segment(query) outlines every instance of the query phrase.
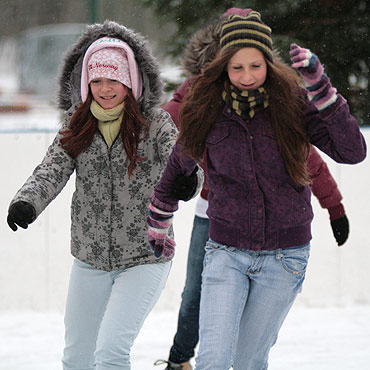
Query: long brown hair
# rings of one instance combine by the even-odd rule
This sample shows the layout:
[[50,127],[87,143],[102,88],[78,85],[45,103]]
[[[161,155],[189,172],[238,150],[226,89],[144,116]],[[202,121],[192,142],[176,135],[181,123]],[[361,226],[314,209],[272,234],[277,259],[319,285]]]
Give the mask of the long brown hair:
[[[77,158],[79,154],[87,149],[91,143],[95,134],[98,129],[98,121],[92,114],[90,110],[90,106],[93,98],[90,91],[86,101],[79,106],[73,115],[67,128],[61,132],[62,136],[60,140],[62,146],[72,158]],[[128,176],[132,175],[138,161],[146,159],[138,155],[137,151],[139,142],[143,140],[143,135],[146,136],[149,130],[149,125],[140,112],[138,104],[129,89],[124,99],[124,112],[123,121],[120,128],[120,136],[129,161],[128,172]]]
[[[311,183],[306,166],[310,148],[308,138],[303,123],[303,108],[305,100],[303,91],[300,87],[301,81],[296,72],[282,61],[276,52],[274,52],[274,63],[267,61],[267,75],[265,87],[269,95],[269,114],[278,145],[289,175],[296,183],[304,185]],[[180,129],[179,141],[183,143],[183,151],[195,160],[200,161],[205,151],[206,139],[217,117],[221,112],[225,104],[221,98],[225,80],[229,80],[226,69],[229,60],[241,48],[234,48],[225,51],[222,55],[216,58],[204,71],[192,81],[192,87],[183,104],[179,115]]]

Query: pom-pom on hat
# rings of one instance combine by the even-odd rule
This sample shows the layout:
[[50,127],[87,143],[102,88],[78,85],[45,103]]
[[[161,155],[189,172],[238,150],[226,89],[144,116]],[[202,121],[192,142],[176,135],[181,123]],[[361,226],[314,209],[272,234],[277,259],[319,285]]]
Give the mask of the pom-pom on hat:
[[261,51],[268,60],[272,62],[273,60],[272,40],[271,33],[271,28],[262,22],[260,13],[251,10],[246,16],[236,15],[230,15],[222,24],[220,45],[222,54],[227,49],[239,47],[254,47]]
[[99,50],[92,54],[87,63],[88,84],[93,80],[97,78],[105,78],[113,80],[117,80],[126,86],[131,89],[131,82],[126,54],[123,49],[113,48],[105,48]]
[[221,15],[220,19],[221,18],[228,17],[231,15],[240,15],[244,17],[253,10],[249,8],[243,8],[245,9],[233,7],[228,9]]
[[[95,74],[94,69],[89,70],[88,65],[90,62],[94,62],[95,57],[101,64],[102,60],[106,65],[116,66],[117,60],[113,63],[106,63],[110,61],[101,59],[101,54],[96,52],[107,49],[108,56],[112,57],[112,48],[117,49],[116,51],[124,51],[125,57],[122,53],[119,57],[115,52],[114,55],[118,58],[122,58],[127,61],[128,76],[127,77],[121,79],[127,82],[127,78],[129,79],[131,87],[122,82],[117,76],[112,79],[116,79],[127,86],[131,88],[134,97],[137,101],[142,93],[142,79],[133,51],[127,43],[117,38],[103,37],[92,43],[86,51],[83,61],[81,76],[81,98],[83,102],[86,100],[89,90],[89,83],[93,78],[100,77],[106,77],[104,76]],[[113,73],[114,68],[109,68],[105,68],[105,73]],[[122,66],[122,72],[126,67]],[[90,79],[91,76],[97,76]],[[121,77],[123,75],[118,73]],[[122,59],[123,63],[125,63]]]

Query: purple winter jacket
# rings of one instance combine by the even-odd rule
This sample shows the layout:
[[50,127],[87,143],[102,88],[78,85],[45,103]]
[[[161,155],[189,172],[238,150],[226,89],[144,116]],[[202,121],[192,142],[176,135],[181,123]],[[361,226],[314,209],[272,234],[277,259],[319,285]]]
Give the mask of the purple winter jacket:
[[[209,205],[207,213],[210,220],[210,228],[209,235],[212,240],[225,245],[250,250],[270,250],[304,245],[311,240],[311,223],[313,215],[310,199],[311,192],[309,186],[303,186],[294,182],[289,175],[279,151],[268,115],[268,109],[257,112],[253,119],[245,121],[226,105],[222,113],[215,122],[206,140],[207,182],[210,190],[208,199]],[[305,126],[311,143],[339,163],[355,164],[362,161],[366,155],[366,144],[355,118],[350,115],[349,108],[344,98],[339,95],[335,104],[322,112],[318,112],[314,105],[307,101]],[[197,163],[181,152],[181,144],[177,143],[169,159],[161,180],[155,189],[152,202],[161,209],[170,210],[177,209],[177,200],[171,196],[172,183],[179,174],[190,175]]]

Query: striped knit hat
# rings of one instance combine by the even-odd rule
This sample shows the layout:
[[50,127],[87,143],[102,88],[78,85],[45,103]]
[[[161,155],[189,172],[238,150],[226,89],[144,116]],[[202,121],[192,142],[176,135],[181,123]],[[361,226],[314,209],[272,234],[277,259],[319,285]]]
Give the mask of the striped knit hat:
[[254,47],[261,51],[268,60],[272,62],[273,58],[271,28],[264,24],[261,19],[261,15],[255,11],[251,11],[244,17],[240,15],[231,15],[223,22],[221,32],[221,42],[220,40],[221,53],[230,48],[239,47]]

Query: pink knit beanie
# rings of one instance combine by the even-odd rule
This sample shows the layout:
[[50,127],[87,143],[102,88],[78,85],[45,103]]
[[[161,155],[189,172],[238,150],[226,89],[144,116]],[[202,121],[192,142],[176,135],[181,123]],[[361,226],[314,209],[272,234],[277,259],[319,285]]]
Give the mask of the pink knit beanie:
[[119,81],[124,85],[131,89],[131,82],[126,54],[123,49],[111,48],[105,48],[99,50],[92,54],[87,63],[88,75],[88,85],[93,79],[100,78],[105,78]]
[[81,98],[84,103],[88,95],[90,81],[95,78],[102,77],[118,80],[131,89],[136,101],[142,95],[142,78],[132,50],[127,43],[119,39],[104,37],[92,43],[87,50],[84,56],[81,75]]

